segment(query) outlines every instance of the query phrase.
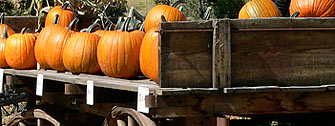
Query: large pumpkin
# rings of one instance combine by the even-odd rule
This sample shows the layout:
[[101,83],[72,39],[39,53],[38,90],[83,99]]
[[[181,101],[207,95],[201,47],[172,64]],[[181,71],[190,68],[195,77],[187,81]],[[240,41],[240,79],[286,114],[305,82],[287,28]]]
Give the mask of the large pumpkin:
[[66,42],[63,52],[63,61],[65,68],[73,73],[96,73],[100,71],[100,70],[97,59],[97,47],[100,37],[99,35],[93,34],[91,32],[94,27],[99,25],[95,23],[88,28],[87,32],[83,32],[75,34]]
[[291,0],[290,9],[290,14],[292,15],[294,12],[299,11],[300,13],[299,17],[334,17],[335,15],[335,0]]
[[0,68],[4,68],[9,67],[9,66],[6,61],[5,58],[4,50],[5,46],[6,39],[8,38],[7,29],[7,27],[5,27],[3,33],[4,37],[0,38]]
[[112,77],[125,78],[134,78],[138,76],[140,72],[139,63],[139,52],[142,39],[145,33],[137,30],[129,32],[126,30],[130,20],[130,18],[127,18],[126,23],[123,25],[127,27],[122,27],[120,31],[119,30],[115,31],[110,31],[104,34],[100,40],[98,46],[98,53],[97,51],[98,58],[98,62],[101,69],[105,74]]
[[143,74],[147,77],[155,81],[156,82],[158,82],[159,69],[158,50],[159,50],[158,48],[159,32],[158,34],[159,28],[157,27],[155,27],[146,32],[146,34],[143,39],[142,42],[140,50],[140,59],[139,57],[140,63],[140,68]]
[[176,8],[171,6],[165,5],[158,5],[156,6],[150,10],[146,16],[144,24],[145,31],[149,31],[149,29],[154,27],[158,27],[160,22],[161,22],[161,15],[163,15],[165,16],[167,21],[185,21],[186,19],[186,18],[182,12]]
[[255,18],[264,17],[271,17],[282,16],[281,13],[275,4],[275,3],[270,0],[252,0],[248,2],[247,2],[241,9],[239,13],[239,19]]
[[0,38],[3,38],[4,37],[4,33],[3,32],[5,27],[7,27],[7,36],[9,36],[16,33],[15,32],[13,29],[12,29],[6,24],[4,24],[4,13],[1,13],[0,18],[0,32],[1,30],[0,34]]
[[69,27],[58,27],[54,28],[52,34],[50,34],[50,40],[49,38],[47,42],[46,40],[46,46],[45,44],[46,49],[45,53],[46,61],[49,67],[58,71],[65,71],[66,69],[63,63],[63,58],[62,54],[64,46],[69,38],[76,32],[74,31],[73,30],[74,26],[78,23],[79,19],[77,18],[76,18],[70,23]]
[[64,3],[63,6],[57,6],[50,10],[48,14],[47,15],[45,23],[45,27],[46,26],[53,24],[53,22],[57,14],[59,15],[59,25],[65,27],[67,27],[70,23],[70,22],[76,18],[75,12],[74,12],[70,9],[68,9],[69,4],[68,3]]
[[60,27],[59,23],[58,25],[59,19],[59,15],[57,14],[54,20],[53,24],[50,25],[45,27],[39,34],[37,37],[37,39],[35,45],[35,57],[37,61],[40,65],[41,68],[44,69],[49,68],[49,67],[46,61],[46,58],[45,54],[48,48],[46,46],[46,42],[51,38],[49,37],[52,32],[54,32],[54,30],[56,27]]
[[34,52],[34,46],[36,38],[34,34],[30,33],[24,33],[26,29],[22,29],[21,33],[17,34],[14,34],[8,37],[8,39],[6,40],[4,52],[5,52],[5,58],[9,66],[16,69],[28,69],[36,67],[36,62]]

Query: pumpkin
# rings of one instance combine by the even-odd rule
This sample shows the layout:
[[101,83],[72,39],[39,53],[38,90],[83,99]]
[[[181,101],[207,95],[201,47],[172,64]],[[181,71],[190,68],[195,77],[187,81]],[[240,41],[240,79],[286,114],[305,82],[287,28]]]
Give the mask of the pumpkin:
[[5,46],[6,39],[8,38],[8,34],[7,31],[8,31],[7,27],[4,27],[3,36],[4,34],[3,38],[0,38],[0,68],[4,68],[9,67],[9,66],[6,61],[5,58],[4,50]]
[[97,22],[88,28],[87,32],[83,32],[75,34],[69,38],[64,47],[63,54],[63,62],[66,69],[73,73],[95,73],[100,72],[100,68],[98,64],[97,57],[97,46],[100,39],[100,35],[92,34],[91,32],[94,27],[98,26]]
[[45,52],[47,51],[46,42],[50,39],[49,37],[52,32],[53,32],[56,27],[60,27],[59,23],[58,25],[59,19],[59,15],[57,14],[52,25],[47,26],[41,31],[37,37],[37,39],[35,45],[35,50],[34,48],[35,53],[35,57],[37,61],[40,65],[41,68],[44,69],[49,68],[49,67],[46,61],[46,56]]
[[156,82],[158,82],[158,78],[159,68],[158,69],[159,63],[158,52],[159,48],[158,44],[159,36],[159,32],[158,34],[159,29],[158,27],[154,27],[147,31],[142,41],[141,47],[140,50],[140,55],[139,59],[140,63],[140,68],[143,74],[147,77],[155,81]]
[[12,29],[6,24],[4,24],[4,13],[1,13],[0,18],[0,32],[1,30],[0,34],[0,38],[3,38],[4,37],[4,33],[3,32],[5,27],[7,27],[7,36],[9,36],[16,33],[15,32],[13,29]]
[[138,77],[140,72],[139,63],[139,52],[142,39],[145,34],[143,31],[134,30],[136,31],[127,31],[128,27],[131,17],[128,17],[122,28],[120,30],[107,32],[99,41],[97,54],[98,58],[98,62],[102,72],[108,76],[122,78],[133,78]]
[[264,17],[271,17],[282,16],[281,13],[275,4],[275,3],[270,0],[253,0],[248,2],[241,8],[241,9],[239,13],[239,19],[255,18]]
[[290,14],[292,15],[294,12],[299,11],[300,13],[301,14],[297,17],[334,17],[335,15],[335,0],[291,0],[290,9]]
[[63,58],[62,54],[64,46],[69,38],[76,32],[74,31],[73,30],[74,26],[78,23],[79,19],[77,18],[76,18],[70,23],[69,27],[58,27],[54,28],[52,33],[48,36],[51,38],[47,40],[45,46],[46,47],[45,56],[46,61],[49,67],[58,71],[65,71],[66,69],[63,63]]
[[23,33],[25,32],[25,28],[23,28],[21,32],[22,33],[10,35],[7,39],[5,45],[4,54],[5,52],[5,58],[9,66],[15,69],[30,69],[36,67],[36,62],[34,52],[34,46],[36,38],[34,34],[30,33]]
[[53,24],[53,22],[57,14],[59,15],[59,25],[65,27],[67,27],[71,22],[73,20],[76,18],[75,12],[73,10],[69,9],[68,10],[69,3],[64,3],[63,6],[57,6],[50,10],[48,14],[47,15],[45,22],[45,27],[49,25]]
[[[174,7],[178,5],[177,4],[173,4],[173,6],[163,5],[158,5],[151,9],[148,13],[145,19],[144,26],[145,31],[149,31],[149,29],[154,27],[158,27],[160,22],[161,22],[161,15],[164,15],[167,21],[185,21],[186,19],[185,15],[179,10],[176,8]],[[178,0],[176,3],[180,3]]]

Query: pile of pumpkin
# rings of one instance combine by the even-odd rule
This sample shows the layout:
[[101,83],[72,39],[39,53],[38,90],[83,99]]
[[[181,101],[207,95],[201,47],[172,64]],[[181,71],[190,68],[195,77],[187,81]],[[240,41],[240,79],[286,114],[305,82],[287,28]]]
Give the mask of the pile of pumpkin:
[[[289,8],[285,8],[283,9],[289,10],[291,17],[335,17],[335,0],[291,0],[291,1],[290,5],[286,6]],[[239,13],[239,18],[242,19],[250,18],[269,17],[281,17],[282,15],[275,3],[271,0],[251,0],[245,4],[242,8]],[[284,3],[284,0],[276,0],[278,1]]]
[[119,78],[135,78],[139,76],[140,71],[147,77],[157,82],[158,80],[158,27],[160,22],[165,21],[183,21],[187,19],[182,12],[173,6],[163,5],[157,5],[148,12],[140,30],[129,27],[136,26],[133,14],[133,10],[130,11],[130,15],[123,21],[119,20],[116,25],[111,24],[104,30],[96,30],[100,24],[98,20],[88,27],[78,32],[76,25],[79,20],[73,10],[69,8],[67,3],[62,6],[54,7],[47,15],[44,28],[38,33],[34,34],[28,32],[31,30],[23,28],[21,33],[15,33],[9,26],[2,24],[4,16],[1,16],[0,35],[0,66],[2,68],[11,67],[15,69],[36,69],[37,62],[42,69],[53,69],[59,71],[69,71],[73,73],[97,73],[101,71],[106,75]]

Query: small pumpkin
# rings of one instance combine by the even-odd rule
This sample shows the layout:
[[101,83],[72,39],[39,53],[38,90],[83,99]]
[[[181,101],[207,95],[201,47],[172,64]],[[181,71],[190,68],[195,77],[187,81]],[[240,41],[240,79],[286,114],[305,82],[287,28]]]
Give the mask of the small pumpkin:
[[63,54],[63,62],[66,69],[73,73],[95,73],[100,72],[100,68],[98,64],[97,57],[97,46],[100,39],[100,36],[92,33],[91,32],[94,27],[98,26],[98,23],[95,23],[88,28],[86,32],[77,33],[70,37],[68,41],[66,43],[64,47]]
[[289,8],[290,12],[291,15],[296,12],[300,12],[300,15],[297,17],[334,17],[335,15],[335,0],[291,0],[290,9]]
[[49,68],[49,67],[46,61],[46,53],[47,49],[46,44],[49,39],[51,39],[50,36],[51,33],[55,31],[53,30],[57,27],[62,27],[58,24],[59,22],[59,15],[57,14],[54,20],[53,24],[50,25],[45,27],[39,34],[37,37],[37,39],[35,45],[35,50],[34,48],[35,53],[35,57],[37,61],[40,65],[41,68],[44,69]]
[[6,61],[5,58],[4,50],[5,46],[6,39],[8,38],[7,27],[4,27],[4,29],[3,33],[4,37],[2,38],[0,38],[0,68],[4,68],[9,67],[9,66]]
[[69,38],[76,32],[74,31],[73,30],[74,26],[78,23],[79,19],[77,18],[76,18],[70,23],[69,27],[58,27],[54,28],[52,33],[49,35],[50,37],[51,38],[46,41],[45,47],[46,51],[45,52],[46,61],[49,67],[53,69],[54,69],[58,71],[65,71],[66,69],[63,63],[63,58],[62,54],[64,46]]
[[62,5],[64,6],[57,6],[50,10],[48,14],[47,15],[45,22],[45,27],[49,25],[53,24],[54,18],[55,20],[56,15],[59,15],[59,25],[65,27],[67,27],[71,22],[73,20],[76,18],[75,12],[73,10],[69,9],[68,10],[69,2],[68,4],[67,2]]
[[120,30],[107,32],[99,41],[97,54],[98,58],[98,62],[100,67],[104,74],[112,77],[125,78],[134,78],[138,76],[140,72],[139,63],[139,52],[141,43],[145,33],[142,31],[134,30],[136,31],[127,31],[128,27],[131,17],[128,17],[126,21]]
[[282,16],[281,13],[275,4],[275,3],[270,0],[254,0],[247,2],[241,9],[239,13],[239,14],[238,18],[241,19],[253,18],[266,17],[273,17]]
[[34,34],[30,33],[25,33],[25,28],[23,28],[20,34],[14,34],[8,37],[5,44],[5,48],[4,50],[5,54],[5,58],[9,66],[15,69],[28,69],[35,68],[37,63],[35,59],[34,50],[34,46],[36,38]]
[[145,19],[144,26],[145,31],[149,31],[149,29],[154,27],[158,27],[160,22],[161,22],[161,15],[164,15],[167,21],[185,21],[186,19],[185,15],[179,10],[180,9],[174,8],[179,4],[176,4],[181,2],[179,1],[178,1],[171,6],[165,5],[158,5],[151,9],[148,13]]
[[9,36],[16,33],[15,32],[13,29],[12,29],[6,24],[4,24],[4,13],[1,13],[0,18],[0,32],[1,30],[0,34],[0,38],[3,38],[4,37],[4,33],[3,32],[5,27],[7,27],[7,36]]

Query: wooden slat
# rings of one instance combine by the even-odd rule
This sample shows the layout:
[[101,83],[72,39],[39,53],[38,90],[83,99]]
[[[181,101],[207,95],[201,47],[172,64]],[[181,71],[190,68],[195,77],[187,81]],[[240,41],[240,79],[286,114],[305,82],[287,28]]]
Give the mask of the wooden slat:
[[110,77],[95,75],[79,74],[81,75],[74,75],[70,73],[58,73],[54,71],[47,71],[27,70],[21,70],[5,69],[5,74],[9,74],[17,76],[21,76],[37,78],[37,74],[44,74],[44,79],[63,82],[73,84],[87,85],[87,80],[91,80],[94,81],[95,86],[98,87],[109,88],[128,91],[137,92],[139,86],[140,87],[144,87],[149,88],[151,93],[155,93],[154,92],[155,89],[159,88],[158,85],[148,79],[142,80],[133,80],[119,79]]
[[[211,21],[205,21],[203,22],[175,22],[161,23],[160,28],[160,40],[159,44],[160,48],[159,53],[159,60],[160,58],[159,66],[160,70],[159,77],[159,83],[161,87],[166,88],[185,88],[189,87],[196,88],[208,88],[212,87],[212,68],[211,64],[212,42],[212,35],[213,35],[211,31],[195,32],[182,32],[185,30],[190,29],[194,30],[201,29],[212,29]],[[164,32],[164,30],[176,30],[173,32]]]
[[270,29],[277,28],[334,28],[335,26],[335,18],[259,18],[255,19],[231,19],[232,29],[251,29],[270,28]]
[[[159,110],[157,111],[152,111],[152,116],[171,116],[178,117],[179,115],[184,116],[192,116],[215,115],[229,114],[234,115],[244,115],[267,114],[283,114],[302,113],[335,112],[335,101],[333,100],[335,96],[335,92],[279,92],[275,93],[256,93],[224,94],[202,95],[195,95],[171,96],[167,98],[164,96],[156,96],[156,98],[151,98],[152,101],[146,101],[151,103],[150,110]],[[183,108],[180,103],[186,104]],[[153,97],[148,95],[146,100],[150,100],[148,97]],[[177,100],[180,102],[173,102]],[[175,115],[171,115],[172,112]],[[186,101],[181,101],[184,99]],[[153,99],[157,99],[156,101]]]
[[10,27],[16,32],[20,32],[23,27],[29,28],[33,31],[37,28],[37,24],[38,18],[37,16],[5,16],[5,18],[4,23],[8,25]]
[[313,86],[325,84],[330,84],[335,82],[335,57],[335,31],[255,31],[246,32],[239,31],[233,31],[232,34],[231,52],[232,58],[232,87],[253,86]]
[[231,87],[231,37],[230,26],[230,22],[229,18],[224,20],[214,20],[213,27],[214,27],[213,40],[213,55],[212,53],[213,59],[213,88],[226,88]]

